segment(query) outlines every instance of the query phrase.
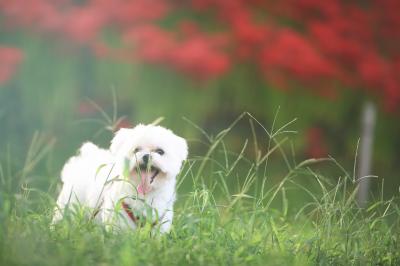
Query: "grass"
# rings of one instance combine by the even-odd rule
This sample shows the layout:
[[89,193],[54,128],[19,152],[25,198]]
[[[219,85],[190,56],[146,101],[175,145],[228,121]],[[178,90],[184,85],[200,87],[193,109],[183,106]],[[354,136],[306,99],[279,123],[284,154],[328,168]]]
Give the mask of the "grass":
[[[13,172],[5,161],[0,168],[0,265],[241,265],[400,265],[400,211],[397,197],[387,201],[381,197],[374,199],[367,208],[362,209],[357,206],[355,199],[357,189],[355,175],[347,172],[332,158],[307,160],[297,163],[287,153],[288,136],[292,133],[292,121],[282,126],[276,126],[275,120],[268,130],[249,114],[242,114],[232,125],[215,136],[211,136],[196,126],[204,136],[208,148],[204,156],[193,156],[186,163],[178,181],[178,198],[172,232],[161,236],[151,234],[150,226],[145,226],[136,231],[107,232],[103,226],[90,221],[81,213],[64,220],[53,229],[49,230],[56,191],[50,180],[47,191],[34,188],[29,181],[34,179],[33,170],[39,159],[45,157],[51,143],[47,146],[37,134],[27,154],[26,163],[19,172]],[[229,134],[238,122],[247,120],[252,133],[251,141],[245,140],[239,152],[232,152],[228,147]],[[334,165],[340,174],[328,178],[321,174],[320,164]],[[285,165],[281,175],[272,170],[277,161]],[[261,128],[266,134],[261,140],[255,128]]]

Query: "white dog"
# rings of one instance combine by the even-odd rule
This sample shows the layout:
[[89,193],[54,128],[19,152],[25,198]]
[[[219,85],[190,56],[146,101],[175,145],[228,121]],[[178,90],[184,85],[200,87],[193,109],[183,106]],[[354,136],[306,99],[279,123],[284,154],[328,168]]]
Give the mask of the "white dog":
[[109,226],[116,226],[120,228],[136,228],[146,220],[158,225],[161,232],[166,232],[170,229],[173,217],[173,206],[175,199],[175,192],[176,176],[179,172],[183,161],[187,158],[188,150],[186,141],[182,138],[177,136],[171,131],[160,126],[148,125],[139,125],[132,129],[120,129],[113,139],[109,150],[102,149],[91,143],[86,143],[81,147],[78,155],[70,159],[65,165],[61,174],[63,186],[58,198],[53,220],[53,224],[61,219],[67,209],[72,209],[77,206],[81,206],[91,210],[91,217]]

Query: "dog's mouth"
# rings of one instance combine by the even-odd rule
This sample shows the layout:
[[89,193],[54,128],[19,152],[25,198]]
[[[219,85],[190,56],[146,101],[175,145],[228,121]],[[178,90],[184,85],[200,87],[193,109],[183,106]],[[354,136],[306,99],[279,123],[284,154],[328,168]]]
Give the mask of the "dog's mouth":
[[143,164],[139,165],[140,174],[144,173],[149,174],[150,174],[150,184],[153,183],[154,180],[156,176],[160,173],[160,169],[154,166],[149,167]]
[[139,181],[139,183],[137,186],[137,192],[142,195],[149,193],[152,189],[151,185],[154,181],[161,171],[160,169],[154,166],[149,166],[142,164],[132,169],[131,174],[133,178]]

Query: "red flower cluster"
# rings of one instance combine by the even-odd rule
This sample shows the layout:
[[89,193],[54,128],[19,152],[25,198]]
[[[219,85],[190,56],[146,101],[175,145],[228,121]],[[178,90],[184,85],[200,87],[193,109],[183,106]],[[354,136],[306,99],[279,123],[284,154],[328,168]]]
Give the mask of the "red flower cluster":
[[18,65],[22,59],[22,52],[18,49],[10,47],[8,47],[0,46],[0,85],[5,83],[6,82],[10,79],[11,79],[15,72]]
[[[356,1],[334,0],[327,1],[313,0],[286,0],[282,1],[240,0],[197,0],[187,1],[157,0],[89,0],[80,3],[70,0],[0,0],[0,14],[5,24],[6,29],[20,27],[58,36],[93,49],[95,54],[101,56],[112,56],[119,59],[138,60],[149,63],[160,64],[201,79],[215,78],[227,72],[231,66],[247,61],[257,65],[267,80],[283,88],[289,87],[289,84],[298,84],[324,95],[331,95],[337,84],[371,93],[380,97],[388,110],[395,110],[400,102],[400,76],[399,72],[400,52],[400,17],[397,13],[400,7],[398,0],[376,0]],[[123,41],[117,48],[107,44],[108,39],[104,35],[109,32],[118,33]],[[179,20],[183,12],[190,12],[207,30],[202,29],[193,22]],[[170,25],[165,28],[159,25]]]
[[229,67],[229,57],[219,50],[225,44],[223,36],[218,35],[212,36],[208,36],[198,31],[196,27],[188,25],[183,25],[182,30],[173,33],[163,30],[158,27],[147,25],[140,27],[136,27],[126,34],[124,39],[126,43],[137,49],[132,49],[135,57],[146,62],[163,64],[167,66],[172,66],[181,71],[192,75],[198,78],[205,79],[217,76],[225,72]]
[[361,89],[381,98],[387,110],[397,110],[400,103],[400,74],[397,64],[400,53],[400,17],[397,11],[400,7],[400,2],[393,0],[373,0],[362,3],[344,1],[292,0],[278,2],[272,9],[275,16],[285,17],[303,29],[302,37],[311,41],[317,51],[329,62],[340,70],[332,77],[350,88]]
[[305,39],[301,35],[289,30],[283,30],[276,34],[270,44],[264,47],[260,58],[266,74],[281,70],[284,71],[285,75],[305,81],[312,81],[316,79],[325,77],[330,78],[335,77],[337,72],[333,64],[324,58],[315,48],[312,43]]
[[[60,37],[79,45],[84,45],[92,49],[95,55],[104,56],[109,56],[120,59],[141,60],[148,63],[160,63],[201,79],[208,79],[226,72],[229,67],[229,58],[222,50],[221,34],[211,36],[204,34],[194,26],[197,34],[190,34],[183,26],[180,32],[173,31],[169,32],[157,25],[157,21],[165,17],[171,9],[172,4],[164,0],[89,0],[82,4],[77,4],[73,1],[61,0],[22,0],[0,1],[0,15],[6,18],[6,29],[23,28]],[[103,34],[108,30],[113,30],[123,36],[123,46],[117,49],[107,45]]]

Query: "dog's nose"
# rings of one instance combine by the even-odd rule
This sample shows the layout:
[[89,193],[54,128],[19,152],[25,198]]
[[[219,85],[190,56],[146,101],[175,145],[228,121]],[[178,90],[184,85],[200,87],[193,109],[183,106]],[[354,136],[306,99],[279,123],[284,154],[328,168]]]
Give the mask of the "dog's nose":
[[149,154],[145,154],[142,158],[144,164],[147,165],[149,161]]

